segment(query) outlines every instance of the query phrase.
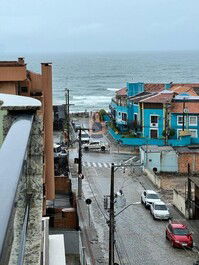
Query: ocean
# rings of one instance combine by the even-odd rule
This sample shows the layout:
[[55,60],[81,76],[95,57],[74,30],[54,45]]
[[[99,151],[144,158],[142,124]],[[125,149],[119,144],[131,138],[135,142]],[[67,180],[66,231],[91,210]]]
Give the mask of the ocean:
[[179,51],[177,52],[143,52],[121,53],[77,53],[43,54],[31,54],[5,55],[0,55],[0,60],[15,60],[20,56],[24,56],[29,69],[36,72],[40,72],[40,62],[53,62],[53,104],[61,104],[65,102],[64,92],[67,87],[70,91],[70,111],[73,112],[97,110],[103,108],[108,110],[110,102],[116,90],[126,86],[126,82],[137,82],[166,83],[170,82],[183,83],[199,83],[199,51]]

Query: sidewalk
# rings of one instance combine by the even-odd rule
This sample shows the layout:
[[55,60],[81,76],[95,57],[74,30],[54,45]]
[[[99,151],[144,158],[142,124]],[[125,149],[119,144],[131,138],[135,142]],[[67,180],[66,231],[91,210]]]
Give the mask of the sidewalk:
[[106,131],[104,135],[104,138],[110,143],[111,147],[111,148],[110,152],[112,153],[129,154],[138,154],[138,149],[135,148],[137,147],[132,146],[128,146],[119,144],[116,140],[114,140],[112,136]]

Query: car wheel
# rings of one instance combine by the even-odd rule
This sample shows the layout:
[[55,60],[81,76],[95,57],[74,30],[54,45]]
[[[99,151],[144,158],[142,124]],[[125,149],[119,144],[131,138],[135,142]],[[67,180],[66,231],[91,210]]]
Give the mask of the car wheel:
[[144,204],[142,197],[141,198],[141,203]]
[[89,149],[86,145],[86,147],[84,147],[84,151],[89,151]]
[[105,151],[105,146],[102,146],[101,149],[101,151]]
[[175,245],[173,241],[171,241],[171,245],[174,249],[175,247]]
[[155,216],[153,214],[153,219],[156,220]]
[[145,202],[145,207],[147,210],[148,207],[146,203]]
[[167,233],[165,233],[165,236],[166,240],[170,240],[169,239],[167,235]]

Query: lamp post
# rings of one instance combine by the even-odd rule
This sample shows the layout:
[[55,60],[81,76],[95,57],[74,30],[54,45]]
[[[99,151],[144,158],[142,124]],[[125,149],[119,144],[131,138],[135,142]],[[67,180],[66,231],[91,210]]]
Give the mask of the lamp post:
[[[114,239],[115,225],[115,217],[117,216],[131,205],[136,205],[141,203],[139,202],[132,203],[127,206],[118,213],[115,215],[114,205],[115,203],[114,183],[114,172],[115,167],[116,169],[120,167],[131,167],[132,165],[133,164],[127,165],[129,164],[123,165],[114,165],[114,163],[112,163],[111,166],[111,174],[110,193],[110,201],[109,218],[109,222],[108,220],[109,228],[109,265],[115,265],[114,259],[115,261],[114,253],[115,237]],[[136,166],[141,166],[141,164],[137,165],[133,165]]]
[[110,194],[110,207],[109,224],[109,265],[114,265],[114,237],[115,223],[114,216],[115,218],[114,207],[114,163],[112,163],[111,166],[111,177]]

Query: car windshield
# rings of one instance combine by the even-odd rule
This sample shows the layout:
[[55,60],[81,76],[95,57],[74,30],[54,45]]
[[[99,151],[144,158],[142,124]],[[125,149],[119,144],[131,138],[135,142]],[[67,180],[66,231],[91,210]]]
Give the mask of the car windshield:
[[159,196],[156,194],[147,194],[146,198],[147,197],[149,199],[159,199]]
[[155,210],[161,210],[166,211],[167,209],[166,205],[155,205]]
[[89,135],[85,133],[80,136],[82,137],[89,137]]
[[173,228],[173,234],[178,235],[185,235],[189,234],[189,233],[188,229],[179,228],[175,228],[174,230]]

